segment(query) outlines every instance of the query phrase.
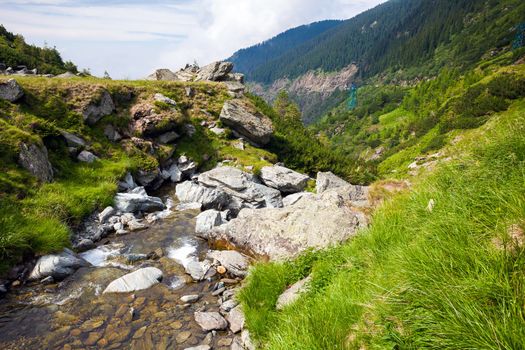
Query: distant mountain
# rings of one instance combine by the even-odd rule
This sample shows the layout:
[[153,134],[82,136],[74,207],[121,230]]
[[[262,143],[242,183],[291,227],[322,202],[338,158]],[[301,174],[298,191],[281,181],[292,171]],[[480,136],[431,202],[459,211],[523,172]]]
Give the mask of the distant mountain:
[[25,66],[29,69],[37,69],[39,73],[60,74],[69,71],[75,73],[77,72],[77,68],[73,63],[68,61],[64,62],[60,54],[56,48],[44,47],[45,48],[27,44],[23,36],[9,32],[4,26],[0,25],[0,64],[4,64],[8,67]]
[[236,71],[243,72],[249,80],[252,74],[256,69],[270,61],[275,60],[291,50],[329,30],[340,25],[344,21],[332,20],[327,20],[304,25],[290,29],[270,39],[256,45],[235,52],[228,60],[234,63]]

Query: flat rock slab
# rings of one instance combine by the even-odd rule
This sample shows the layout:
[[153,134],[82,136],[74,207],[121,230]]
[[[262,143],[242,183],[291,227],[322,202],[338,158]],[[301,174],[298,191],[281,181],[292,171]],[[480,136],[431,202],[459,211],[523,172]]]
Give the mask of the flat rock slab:
[[154,267],[146,267],[125,275],[115,280],[109,284],[103,293],[121,293],[130,292],[147,289],[160,282],[163,276],[162,270]]
[[217,312],[195,312],[194,316],[195,320],[203,330],[207,331],[218,330],[223,330],[227,328],[228,324],[225,318]]
[[265,185],[279,190],[284,193],[294,193],[303,191],[306,186],[309,179],[309,176],[294,171],[285,167],[277,165],[264,167],[262,168],[260,177]]

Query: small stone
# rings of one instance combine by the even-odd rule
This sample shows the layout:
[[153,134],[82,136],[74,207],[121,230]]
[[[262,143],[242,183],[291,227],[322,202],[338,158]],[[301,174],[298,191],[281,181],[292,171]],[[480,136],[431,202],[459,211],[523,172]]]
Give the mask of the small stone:
[[231,338],[222,338],[218,340],[217,345],[220,346],[230,346],[232,343],[233,339]]
[[108,345],[108,341],[104,338],[100,339],[97,343],[98,347],[101,348],[99,347],[104,347]]
[[230,311],[226,318],[230,324],[230,329],[234,334],[239,332],[243,329],[245,321],[245,318],[241,308],[241,306],[236,307]]
[[87,321],[83,323],[80,327],[80,330],[85,331],[83,332],[90,331],[96,329],[100,327],[104,324],[104,321],[102,320],[87,320]]
[[212,293],[213,296],[217,296],[223,293],[226,289],[227,288],[223,287],[218,289]]
[[218,273],[222,275],[226,273],[227,271],[225,267],[221,265],[219,266],[218,266],[216,270],[217,270]]
[[217,330],[223,330],[227,328],[228,324],[224,317],[217,312],[195,312],[194,316],[197,323],[202,329],[206,331]]
[[236,300],[232,299],[230,299],[221,304],[220,309],[222,312],[226,312],[226,313],[230,311],[234,308],[239,304]]
[[73,329],[70,334],[72,335],[70,336],[76,337],[80,335],[82,333],[80,329]]
[[179,299],[184,303],[193,303],[197,301],[201,297],[198,295],[186,295],[184,296],[183,296]]
[[182,328],[183,325],[181,321],[177,320],[177,321],[172,322],[170,325],[171,328],[177,330],[181,328]]
[[208,345],[201,345],[197,346],[188,348],[183,349],[185,350],[211,350],[211,347]]
[[192,333],[189,331],[184,331],[177,334],[176,339],[177,343],[180,344],[185,342],[191,337]]
[[144,326],[140,328],[134,333],[133,338],[133,339],[137,339],[142,338],[142,337],[144,334],[147,328],[148,327]]
[[101,334],[99,333],[94,332],[90,332],[88,337],[84,342],[85,345],[90,346],[91,346],[98,342],[98,341],[101,337]]

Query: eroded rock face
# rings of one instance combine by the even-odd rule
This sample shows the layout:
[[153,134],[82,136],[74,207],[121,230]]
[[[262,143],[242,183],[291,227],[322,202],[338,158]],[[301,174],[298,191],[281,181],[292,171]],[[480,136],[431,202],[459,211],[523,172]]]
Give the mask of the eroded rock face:
[[93,125],[105,116],[110,115],[114,111],[115,107],[114,103],[111,96],[108,91],[104,90],[101,95],[99,101],[93,101],[83,108],[82,113],[85,122],[89,125]]
[[207,187],[216,188],[228,194],[233,200],[227,204],[227,208],[237,212],[243,208],[281,207],[282,207],[282,199],[280,191],[260,184],[256,177],[248,173],[242,171],[236,168],[224,166],[218,167],[207,172],[200,174],[198,178],[199,183]]
[[242,209],[237,218],[208,232],[207,237],[212,240],[225,240],[238,247],[262,256],[266,256],[273,260],[282,260],[295,257],[307,248],[321,249],[349,239],[361,228],[365,227],[368,223],[366,215],[353,207],[351,195],[354,187],[335,189],[319,195],[303,197],[294,204],[284,208]]
[[233,69],[233,63],[229,62],[214,62],[204,67],[200,68],[198,73],[194,81],[220,81],[227,80],[228,75]]
[[19,160],[19,164],[27,170],[33,175],[43,182],[53,182],[53,170],[51,164],[48,159],[48,155],[47,150],[45,146],[38,146],[34,144],[29,144],[21,143],[20,146]]
[[4,82],[0,83],[0,99],[2,99],[6,100],[10,102],[14,102],[20,99],[24,94],[23,90],[19,84],[14,79],[10,79],[6,82]]
[[231,128],[236,133],[240,136],[245,138],[253,144],[256,145],[266,145],[270,141],[273,131],[273,125],[270,119],[266,116],[256,111],[248,105],[245,101],[236,99],[225,102],[219,118],[223,123]]
[[225,192],[212,188],[205,187],[190,181],[186,181],[176,186],[176,197],[183,203],[200,203],[204,209],[221,209],[227,206],[230,201],[230,197]]
[[147,289],[158,283],[162,280],[163,274],[161,270],[157,268],[153,267],[147,267],[135,271],[131,273],[125,275],[115,280],[109,284],[103,293],[123,293],[130,292]]
[[81,267],[85,267],[90,265],[88,262],[82,259],[69,249],[64,249],[63,253],[43,256],[38,260],[29,277],[30,280],[39,280],[47,277],[51,277],[56,280],[61,280],[72,274]]
[[261,170],[261,174],[260,176],[264,184],[268,186],[279,190],[284,193],[294,193],[298,192],[303,191],[306,186],[309,179],[309,176],[299,173],[285,167],[277,165],[272,166],[264,167]]

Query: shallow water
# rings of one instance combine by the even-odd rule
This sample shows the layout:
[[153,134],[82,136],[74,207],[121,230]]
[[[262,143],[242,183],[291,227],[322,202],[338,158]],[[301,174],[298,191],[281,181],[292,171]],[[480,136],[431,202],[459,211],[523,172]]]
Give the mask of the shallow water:
[[[96,249],[83,253],[83,257],[92,263],[93,267],[79,269],[76,273],[60,283],[45,286],[37,283],[15,289],[0,301],[0,349],[93,349],[97,348],[118,349],[182,349],[201,344],[207,335],[194,321],[193,314],[196,310],[218,311],[218,299],[210,294],[218,279],[195,283],[185,274],[183,265],[192,260],[204,256],[208,248],[206,242],[194,236],[196,211],[173,213],[163,220],[152,225],[146,230],[104,240]],[[149,289],[133,293],[105,294],[101,293],[111,281],[133,270],[146,266],[156,266],[164,272],[163,282]],[[211,342],[214,349],[226,344],[234,336],[225,332],[218,332]],[[189,294],[201,294],[201,299],[196,303],[188,306],[179,301],[180,297]],[[145,256],[161,248],[164,256],[156,260],[144,260]]]

